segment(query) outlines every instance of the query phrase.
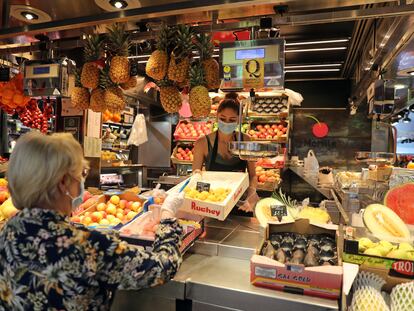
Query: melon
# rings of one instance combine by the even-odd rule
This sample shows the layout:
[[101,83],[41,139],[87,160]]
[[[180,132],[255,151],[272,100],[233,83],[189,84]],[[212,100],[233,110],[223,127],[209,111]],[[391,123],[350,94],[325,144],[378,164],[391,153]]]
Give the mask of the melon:
[[414,183],[407,183],[400,186],[395,187],[388,191],[386,195],[384,200],[384,204],[395,212],[405,223],[414,225]]
[[367,206],[364,212],[363,216],[363,220],[365,225],[374,235],[380,239],[396,238],[409,239],[410,235],[409,229],[399,216],[392,210],[385,206],[380,204],[372,204]]
[[[256,204],[255,213],[255,215],[261,226],[266,227],[267,223],[270,222],[278,222],[278,218],[271,215],[271,206],[274,205],[284,205],[283,203],[276,199],[272,198],[266,198],[261,200]],[[287,216],[283,216],[281,222],[289,222],[294,221],[294,219],[291,214],[289,210],[289,208],[287,208]]]

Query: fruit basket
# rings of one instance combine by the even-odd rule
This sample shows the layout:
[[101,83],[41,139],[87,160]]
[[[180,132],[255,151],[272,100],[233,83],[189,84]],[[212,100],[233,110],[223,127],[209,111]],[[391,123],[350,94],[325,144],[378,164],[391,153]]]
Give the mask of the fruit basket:
[[194,146],[191,144],[177,144],[172,153],[171,158],[172,163],[177,164],[192,164],[193,158],[193,150]]
[[257,183],[258,181],[257,188],[259,190],[269,191],[273,191],[277,188],[281,181],[280,177],[280,173],[278,169],[264,169],[263,167],[257,166],[256,165],[256,169]]
[[250,129],[248,133],[252,140],[259,140],[276,142],[281,143],[287,143],[289,132],[289,121],[283,120],[279,122],[257,121],[250,123]]
[[[155,233],[160,221],[160,205],[150,205],[149,211],[144,213],[120,229],[120,238],[126,241],[130,244],[139,245],[144,247],[148,250],[151,250],[155,237]],[[178,211],[177,216],[179,222],[183,229],[182,243],[180,249],[181,253],[185,253],[193,244],[198,237],[204,232],[204,218],[201,216]]]
[[131,192],[125,192],[119,195],[108,196],[110,195],[102,195],[97,201],[97,202],[79,214],[71,218],[71,221],[75,223],[80,223],[86,226],[101,229],[109,229],[107,228],[117,229],[126,224],[141,214],[145,210],[147,201]]
[[211,121],[203,122],[193,122],[186,120],[181,120],[177,125],[176,129],[174,133],[174,139],[177,141],[195,141],[199,138],[203,136],[207,135],[211,133],[213,128],[213,124]]
[[289,113],[288,96],[283,94],[283,95],[267,97],[266,96],[256,97],[255,102],[250,104],[248,111],[249,116],[270,116],[287,117]]

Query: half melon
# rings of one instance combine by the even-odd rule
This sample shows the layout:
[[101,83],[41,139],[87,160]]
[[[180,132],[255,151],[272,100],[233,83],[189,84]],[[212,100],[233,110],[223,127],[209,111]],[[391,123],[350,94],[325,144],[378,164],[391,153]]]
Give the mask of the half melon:
[[[256,205],[255,211],[255,215],[257,219],[262,227],[266,227],[267,223],[270,222],[279,222],[277,217],[272,216],[271,210],[271,206],[274,205],[285,205],[281,202],[273,198],[267,198],[260,200]],[[281,222],[289,222],[294,221],[294,219],[290,213],[288,207],[287,210],[287,216],[283,216]]]
[[414,183],[407,183],[400,186],[390,189],[387,193],[384,199],[384,204],[391,209],[407,224],[414,224]]
[[372,204],[367,206],[364,212],[363,216],[364,224],[374,235],[380,239],[388,240],[389,238],[408,239],[410,238],[410,233],[408,228],[406,225],[396,213],[387,207],[383,205],[379,204]]

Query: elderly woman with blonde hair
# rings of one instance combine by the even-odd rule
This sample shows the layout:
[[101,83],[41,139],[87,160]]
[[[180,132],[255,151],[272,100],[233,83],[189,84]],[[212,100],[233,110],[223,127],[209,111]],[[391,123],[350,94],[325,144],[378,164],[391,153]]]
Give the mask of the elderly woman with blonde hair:
[[48,136],[38,133],[29,133],[19,139],[11,156],[8,171],[9,188],[14,205],[20,210],[18,214],[9,220],[0,231],[0,310],[109,310],[114,292],[118,289],[138,289],[162,284],[174,276],[181,262],[180,246],[182,230],[175,218],[175,214],[183,199],[182,194],[169,195],[162,207],[161,223],[157,231],[152,253],[141,248],[133,248],[116,237],[82,227],[75,227],[67,221],[71,213],[81,203],[88,166],[83,157],[83,150],[71,134],[55,134]]

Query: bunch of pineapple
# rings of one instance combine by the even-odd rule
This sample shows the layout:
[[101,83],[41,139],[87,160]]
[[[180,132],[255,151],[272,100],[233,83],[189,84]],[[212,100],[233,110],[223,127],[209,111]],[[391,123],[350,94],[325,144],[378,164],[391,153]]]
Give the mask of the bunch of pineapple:
[[83,65],[80,80],[83,87],[90,89],[94,89],[98,86],[99,82],[100,69],[98,67],[97,61],[101,59],[102,54],[103,50],[103,40],[98,34],[94,34],[86,37],[86,43],[84,48],[84,52],[85,64]]
[[77,69],[75,72],[75,86],[72,91],[71,96],[72,105],[78,109],[81,110],[87,109],[89,107],[90,95],[89,91],[88,89],[83,87],[81,83],[80,74],[80,73]]
[[169,113],[174,113],[178,112],[181,108],[182,104],[182,99],[181,94],[179,90],[171,80],[165,79],[163,80],[162,80],[157,83],[159,87],[160,91],[160,101],[165,111]]
[[112,113],[117,113],[122,111],[125,107],[126,102],[121,88],[117,84],[113,82],[110,76],[110,68],[107,67],[101,71],[100,84],[98,88],[92,91],[91,98],[91,103],[90,108],[97,112],[103,112],[107,110]]
[[190,107],[193,117],[200,118],[208,116],[211,110],[211,99],[208,92],[207,83],[205,79],[205,74],[202,63],[198,62],[192,65],[190,71],[190,86],[189,103]]
[[129,34],[126,32],[125,25],[116,23],[113,26],[108,28],[107,38],[109,51],[111,55],[109,75],[112,81],[117,84],[126,83],[130,80],[130,71],[129,62],[128,58],[130,45],[129,38]]
[[89,108],[95,112],[103,112],[106,110],[106,106],[104,101],[104,97],[105,89],[107,85],[108,76],[107,75],[107,71],[103,70],[100,70],[99,82],[98,87],[97,87],[93,90],[92,90],[90,98],[90,104]]
[[198,40],[197,46],[199,51],[200,57],[201,62],[204,70],[205,78],[207,85],[207,89],[218,89],[220,86],[219,69],[219,65],[217,61],[213,57],[214,49],[214,45],[211,39],[211,36],[203,33],[197,36],[197,42]]
[[168,79],[175,82],[180,83],[186,83],[188,80],[190,64],[190,58],[193,46],[193,34],[189,26],[183,25],[178,25],[175,34],[176,46],[172,52],[170,58],[168,69]]

